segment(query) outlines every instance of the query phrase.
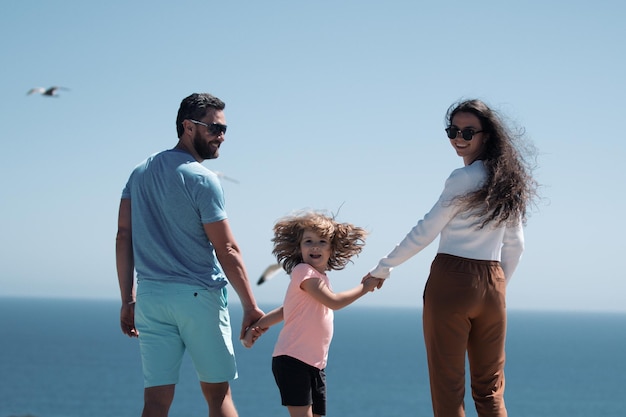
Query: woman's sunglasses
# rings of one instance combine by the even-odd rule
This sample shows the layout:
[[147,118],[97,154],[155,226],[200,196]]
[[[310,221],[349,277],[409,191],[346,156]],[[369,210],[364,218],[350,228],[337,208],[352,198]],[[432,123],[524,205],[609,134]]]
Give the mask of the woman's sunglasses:
[[474,135],[475,134],[483,132],[482,130],[476,131],[472,129],[468,128],[462,130],[455,127],[449,127],[445,129],[445,130],[449,139],[453,139],[457,138],[459,133],[461,133],[463,139],[467,141],[473,140],[472,139]]

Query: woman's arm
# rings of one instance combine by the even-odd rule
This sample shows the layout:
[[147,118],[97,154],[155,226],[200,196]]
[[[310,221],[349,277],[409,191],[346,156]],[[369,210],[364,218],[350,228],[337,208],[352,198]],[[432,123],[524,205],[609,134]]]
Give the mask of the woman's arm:
[[512,276],[518,265],[524,250],[524,235],[521,221],[515,226],[506,228],[504,233],[503,244],[501,251],[501,265],[504,272],[507,284],[509,283]]

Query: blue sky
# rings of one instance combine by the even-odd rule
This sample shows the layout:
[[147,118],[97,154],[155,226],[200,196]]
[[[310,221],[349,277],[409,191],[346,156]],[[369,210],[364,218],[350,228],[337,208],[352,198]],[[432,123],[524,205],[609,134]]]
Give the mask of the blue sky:
[[[626,7],[622,1],[560,2],[449,1],[445,2],[294,1],[238,2],[181,1],[177,2],[117,1],[97,2],[4,1],[0,7],[0,52],[3,70],[0,107],[1,173],[0,296],[119,298],[113,257],[119,195],[132,167],[150,154],[176,145],[175,115],[182,98],[193,92],[210,92],[225,100],[229,130],[219,158],[204,164],[239,180],[239,184],[224,182],[228,213],[253,283],[272,260],[270,239],[273,221],[296,209],[313,208],[339,212],[338,219],[366,227],[370,232],[364,252],[347,269],[329,274],[336,291],[354,286],[410,229],[435,202],[450,171],[462,165],[444,134],[444,115],[449,105],[461,98],[481,98],[522,127],[539,150],[537,176],[542,196],[526,227],[527,250],[508,288],[509,309],[626,311],[626,273],[620,265],[626,233],[622,215],[626,210],[621,164],[626,148],[623,130],[626,64],[624,50]],[[437,243],[396,269],[382,290],[357,301],[363,305],[421,306],[421,295]],[[281,302],[288,279],[283,274],[253,289],[260,303],[275,305]],[[57,98],[25,95],[31,87],[56,85],[70,88]]]

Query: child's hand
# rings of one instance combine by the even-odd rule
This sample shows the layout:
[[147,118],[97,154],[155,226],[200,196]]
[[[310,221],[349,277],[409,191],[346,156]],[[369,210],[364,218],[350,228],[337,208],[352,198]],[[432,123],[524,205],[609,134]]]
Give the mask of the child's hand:
[[362,283],[367,291],[369,292],[373,292],[376,288],[381,288],[384,282],[384,279],[377,278],[372,276],[368,273],[362,280]]
[[259,337],[267,330],[255,325],[251,325],[246,331],[244,337],[241,341],[242,345],[247,348],[251,348]]

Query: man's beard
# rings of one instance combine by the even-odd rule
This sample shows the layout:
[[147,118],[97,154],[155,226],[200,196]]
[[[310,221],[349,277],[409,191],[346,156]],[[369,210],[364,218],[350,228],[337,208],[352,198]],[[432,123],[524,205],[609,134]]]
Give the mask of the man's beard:
[[194,149],[203,160],[210,159],[216,159],[219,155],[218,151],[219,147],[219,142],[213,141],[208,142],[202,138],[200,134],[197,131],[193,141]]

